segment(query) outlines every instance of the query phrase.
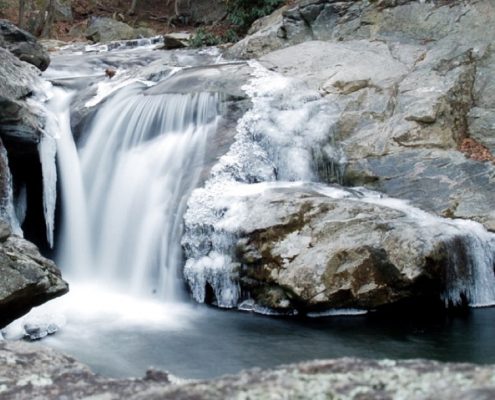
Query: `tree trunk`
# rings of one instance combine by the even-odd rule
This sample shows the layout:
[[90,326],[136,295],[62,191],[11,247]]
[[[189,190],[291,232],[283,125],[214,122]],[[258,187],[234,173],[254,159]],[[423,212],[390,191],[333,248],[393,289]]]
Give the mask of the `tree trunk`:
[[26,9],[25,8],[26,4],[25,0],[19,0],[19,9],[18,24],[21,29],[24,28],[24,22]]
[[42,22],[40,26],[41,33],[41,37],[47,37],[51,36],[51,32],[54,20],[55,8],[55,0],[46,0],[45,6],[42,12]]
[[132,0],[131,6],[128,12],[128,15],[134,15],[136,13],[136,9],[137,3],[138,0]]

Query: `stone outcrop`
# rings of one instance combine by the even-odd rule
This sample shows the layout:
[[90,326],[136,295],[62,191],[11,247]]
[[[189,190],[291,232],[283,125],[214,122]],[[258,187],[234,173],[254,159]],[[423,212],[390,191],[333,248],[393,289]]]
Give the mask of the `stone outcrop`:
[[[36,246],[18,236],[22,234],[15,214],[13,200],[13,187],[16,180],[22,180],[33,197],[32,187],[38,187],[41,176],[41,169],[38,152],[38,145],[43,134],[45,119],[44,111],[30,98],[41,88],[40,70],[46,69],[49,63],[48,54],[35,38],[6,21],[0,21],[0,102],[0,285],[0,326],[4,326],[27,312],[32,308],[67,292],[69,286],[61,279],[60,272],[53,262],[43,257]],[[41,192],[39,196],[41,206]]]
[[68,284],[61,279],[60,272],[53,262],[42,256],[35,245],[21,238],[11,234],[10,227],[5,222],[0,222],[0,278],[0,326],[4,326],[26,313],[33,307],[64,294],[68,291]]
[[350,190],[309,185],[297,188],[282,185],[276,189],[265,190],[258,194],[217,198],[218,208],[212,213],[222,216],[211,225],[195,226],[193,234],[201,238],[200,232],[206,232],[203,243],[196,244],[204,255],[189,259],[185,268],[185,274],[196,300],[210,302],[223,307],[234,307],[247,297],[255,309],[289,313],[296,309],[303,312],[331,309],[375,309],[382,306],[407,302],[411,304],[429,303],[431,308],[444,302],[479,304],[495,296],[495,288],[486,287],[487,297],[477,297],[486,289],[482,287],[471,288],[470,278],[486,268],[490,286],[495,283],[492,270],[495,237],[485,255],[477,246],[471,246],[471,241],[485,240],[484,235],[463,225],[429,215],[400,202]]
[[154,36],[155,32],[147,28],[134,28],[123,22],[115,20],[111,18],[97,17],[93,17],[88,21],[88,25],[84,34],[86,38],[94,42],[105,43],[113,41],[135,39]]
[[465,138],[471,138],[483,148],[494,151],[495,91],[492,80],[495,62],[493,44],[495,29],[490,22],[495,12],[492,2],[485,0],[476,2],[398,1],[387,2],[307,0],[297,2],[254,24],[250,35],[229,50],[231,56],[244,58],[259,57],[263,65],[284,75],[305,81],[310,87],[319,91],[338,111],[333,129],[335,141],[348,158],[343,182],[349,185],[364,185],[396,197],[407,199],[422,208],[446,216],[473,219],[482,223],[490,230],[495,230],[494,197],[493,184],[495,168],[492,162],[471,161],[457,151]]
[[0,56],[2,59],[0,66],[0,135],[3,139],[6,146],[23,147],[23,152],[30,151],[36,151],[36,146],[40,139],[44,122],[44,117],[39,109],[29,103],[28,99],[33,93],[34,88],[40,85],[40,81],[38,75],[38,70],[34,67],[18,59],[8,51],[0,47]]
[[390,360],[377,361],[351,358],[307,362],[279,367],[271,370],[250,370],[208,381],[173,383],[174,379],[164,372],[149,370],[144,379],[107,379],[92,373],[88,368],[69,357],[40,346],[19,342],[5,342],[0,342],[0,396],[6,400],[32,397],[35,393],[37,399],[67,398],[72,399],[94,398],[115,399],[181,399],[185,400],[210,399],[286,399],[290,398],[307,399],[334,398],[343,399],[402,399],[406,400],[429,399],[489,399],[495,396],[495,367],[469,364],[442,363],[423,360],[394,361]]
[[6,20],[0,20],[0,48],[5,48],[21,60],[31,64],[43,71],[48,67],[50,60],[48,53],[44,48],[44,47],[37,42],[36,38],[27,32],[20,29],[10,22]]

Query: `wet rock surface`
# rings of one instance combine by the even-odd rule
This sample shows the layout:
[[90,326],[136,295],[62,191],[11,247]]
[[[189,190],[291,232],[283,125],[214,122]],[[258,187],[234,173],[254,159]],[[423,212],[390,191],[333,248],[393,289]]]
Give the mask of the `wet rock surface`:
[[21,238],[11,234],[10,229],[7,224],[1,221],[0,225],[3,233],[0,239],[0,274],[2,278],[0,284],[0,326],[4,326],[26,313],[33,307],[64,294],[68,291],[68,284],[62,280],[60,272],[53,262],[42,256],[35,245]]
[[71,358],[41,346],[18,342],[0,341],[0,396],[6,400],[33,397],[40,399],[65,398],[70,399],[100,398],[110,399],[243,399],[254,398],[258,399],[289,398],[311,399],[322,398],[357,399],[368,398],[379,399],[489,399],[495,395],[495,370],[493,366],[478,366],[471,364],[443,364],[438,362],[422,360],[398,361],[386,360],[378,361],[350,358],[307,362],[279,367],[271,370],[254,369],[208,381],[170,383],[171,378],[164,372],[149,370],[144,379],[127,379],[123,380],[107,379],[94,374],[85,366]]

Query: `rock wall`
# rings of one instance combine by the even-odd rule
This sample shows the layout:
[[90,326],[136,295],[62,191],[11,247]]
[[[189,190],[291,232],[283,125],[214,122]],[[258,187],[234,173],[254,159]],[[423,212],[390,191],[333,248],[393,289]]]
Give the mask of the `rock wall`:
[[[495,13],[493,2],[485,0],[475,2],[455,1],[383,1],[377,2],[357,1],[308,0],[297,2],[254,24],[250,35],[229,50],[230,56],[243,58],[258,57],[264,65],[285,75],[301,79],[339,108],[337,123],[334,127],[336,138],[348,159],[344,182],[350,185],[364,185],[396,197],[407,199],[424,209],[444,216],[474,219],[484,224],[488,229],[495,230],[494,195],[495,160],[489,151],[494,151],[495,89],[490,78],[494,74],[495,62],[493,45],[495,30],[492,23]],[[478,153],[485,154],[484,158],[471,153],[476,158],[488,161],[471,161],[458,152],[467,138],[476,142]]]
[[0,221],[1,236],[0,241],[0,327],[7,325],[15,319],[29,312],[31,308],[64,294],[68,291],[68,284],[61,279],[61,275],[54,263],[41,255],[35,245],[17,236],[12,234],[8,225]]
[[[44,132],[45,114],[30,98],[41,88],[40,70],[46,69],[49,63],[48,55],[32,36],[4,20],[0,24],[0,97],[0,229],[0,328],[27,312],[32,308],[67,292],[69,286],[61,278],[59,272],[54,263],[42,256],[35,245],[21,238],[21,232],[14,208],[14,194],[20,192],[21,184],[28,195],[28,214],[42,216],[42,187],[40,159],[38,153],[38,145]],[[43,219],[36,224],[42,230]]]

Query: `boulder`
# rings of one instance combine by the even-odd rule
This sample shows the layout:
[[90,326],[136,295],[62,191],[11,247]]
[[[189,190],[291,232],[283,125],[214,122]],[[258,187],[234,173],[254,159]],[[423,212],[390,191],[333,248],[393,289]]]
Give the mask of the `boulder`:
[[37,151],[36,147],[40,139],[45,118],[43,112],[37,107],[26,100],[32,95],[36,87],[39,87],[40,81],[36,68],[18,59],[5,49],[0,48],[0,56],[2,60],[0,67],[0,135],[4,141],[6,146],[17,146],[20,152],[24,152],[28,151],[33,152]]
[[[2,234],[0,245],[0,274],[2,278],[0,284],[0,326],[5,326],[17,318],[27,313],[31,308],[64,294],[68,291],[68,284],[62,280],[60,272],[53,262],[43,257],[35,245],[17,236],[10,234]],[[8,232],[9,228],[1,221],[2,231]]]
[[488,229],[495,232],[495,211],[494,207],[495,191],[495,168],[493,164],[466,159],[460,152],[452,151],[425,149],[410,149],[403,152],[376,157],[371,156],[364,158],[351,160],[346,168],[346,180],[351,183],[359,185],[364,185],[389,194],[394,197],[406,199],[425,210],[447,217],[453,217],[476,220],[484,225]]
[[258,399],[289,398],[307,399],[336,398],[344,400],[357,398],[414,400],[419,399],[490,399],[495,395],[495,367],[491,365],[481,366],[470,364],[446,363],[424,360],[395,361],[391,360],[369,360],[353,358],[314,361],[282,366],[269,370],[254,369],[207,381],[184,382],[179,384],[170,383],[169,374],[150,369],[142,379],[110,379],[93,374],[87,367],[71,358],[48,348],[28,343],[0,341],[0,373],[2,377],[1,396],[6,400],[32,397],[35,387],[37,399],[69,398],[142,399],[217,399],[221,398],[238,399],[254,398]]
[[171,35],[164,35],[163,40],[163,45],[162,49],[167,50],[172,50],[187,47],[186,43],[183,41]]
[[6,20],[0,20],[0,48],[5,48],[21,60],[31,64],[44,72],[50,63],[49,55],[45,48],[37,42],[36,38],[27,32],[20,29],[10,22]]
[[[246,298],[250,298],[259,306],[280,312],[285,310],[314,311],[337,308],[372,309],[401,302],[416,303],[427,301],[432,305],[441,301],[457,305],[466,300],[473,305],[495,301],[495,278],[493,267],[495,248],[495,236],[455,221],[443,220],[394,200],[380,199],[376,194],[319,186],[293,187],[280,184],[279,188],[263,190],[256,194],[256,185],[250,189],[240,186],[231,188],[221,197],[215,200],[214,218],[210,219],[201,212],[199,220],[204,223],[191,224],[186,217],[186,237],[204,238],[202,242],[186,247],[187,261],[184,272],[195,299],[200,302],[211,302],[223,307],[234,307]],[[486,272],[486,288],[482,277],[471,287],[470,278]],[[485,244],[486,253],[473,246],[479,241]],[[232,194],[244,191],[255,193],[250,195]],[[478,297],[486,289],[486,295]]]
[[88,21],[88,25],[85,32],[85,37],[90,40],[96,43],[96,42],[105,43],[114,41],[135,39],[147,37],[155,36],[155,32],[150,29],[144,28],[134,28],[123,22],[117,21],[111,18],[99,17],[93,17]]
[[71,6],[72,0],[55,0],[54,3],[54,17],[55,21],[67,22],[71,22],[73,21],[73,17],[72,8]]

